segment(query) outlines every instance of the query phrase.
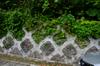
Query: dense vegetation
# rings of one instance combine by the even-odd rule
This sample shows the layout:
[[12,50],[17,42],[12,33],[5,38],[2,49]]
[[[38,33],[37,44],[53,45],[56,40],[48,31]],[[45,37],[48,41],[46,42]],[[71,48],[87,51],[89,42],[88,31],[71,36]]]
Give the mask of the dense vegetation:
[[[44,37],[51,35],[52,35],[55,40],[61,39],[65,40],[66,38],[66,33],[68,33],[73,34],[78,36],[78,38],[83,39],[87,39],[88,37],[99,38],[100,38],[100,4],[100,0],[0,0],[0,38],[1,38],[8,33],[6,32],[11,32],[14,37],[21,40],[21,39],[24,35],[24,33],[22,29],[24,27],[29,31],[33,31],[33,35],[32,35],[36,42],[42,41],[40,40],[45,38]],[[61,31],[61,28],[63,28],[66,32]],[[59,30],[58,27],[61,27]]]

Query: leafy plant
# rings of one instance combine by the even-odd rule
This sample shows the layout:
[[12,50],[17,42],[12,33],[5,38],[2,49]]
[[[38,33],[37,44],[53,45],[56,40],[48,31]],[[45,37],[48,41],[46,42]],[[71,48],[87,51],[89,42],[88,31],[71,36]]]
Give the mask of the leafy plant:
[[95,16],[99,13],[97,12],[98,10],[97,9],[90,9],[87,11],[85,12],[90,16]]
[[61,45],[67,40],[66,33],[62,32],[61,30],[57,30],[53,37],[54,41],[56,41],[57,45]]
[[[56,40],[62,39],[64,38],[65,40],[65,33],[58,31],[59,27],[64,29],[66,32],[67,33],[73,34],[77,36],[81,39],[85,39],[89,37],[98,38],[100,38],[100,21],[99,23],[100,17],[100,0],[66,0],[16,0],[18,1],[10,0],[1,0],[0,3],[0,38],[1,38],[7,34],[7,32],[9,32],[13,33],[14,38],[20,39],[21,40],[24,35],[22,28],[25,27],[27,31],[32,31],[33,33],[33,37],[36,41],[38,43],[42,40],[47,36],[55,36]],[[84,19],[81,19],[82,18]]]
[[96,27],[100,25],[100,23],[99,23],[95,21],[90,21],[84,20],[80,22],[77,22],[77,24],[73,26],[73,31],[76,35],[77,33],[77,36],[83,38],[94,37],[94,34],[96,39],[98,37],[96,36],[97,34],[99,38],[99,36],[98,33],[94,33],[95,30],[95,32],[99,32],[100,27],[99,29],[99,27]]
[[22,38],[23,38],[25,34],[23,30],[19,30],[14,32],[13,31],[13,36],[18,40],[22,40]]
[[15,38],[18,37],[23,37],[24,34],[22,30],[24,24],[27,16],[19,10],[15,10],[13,11],[9,11],[5,13],[5,18],[4,16],[5,20],[3,23],[5,27],[6,26],[4,29],[8,32],[9,32],[13,33]]
[[75,41],[79,46],[79,47],[83,49],[83,48],[87,47],[90,41],[88,40],[90,39],[85,39],[79,38],[77,37]]
[[4,17],[4,13],[3,11],[2,13],[0,9],[0,39],[1,38],[7,34],[7,31],[3,28],[5,28],[4,23],[4,19],[5,21]]

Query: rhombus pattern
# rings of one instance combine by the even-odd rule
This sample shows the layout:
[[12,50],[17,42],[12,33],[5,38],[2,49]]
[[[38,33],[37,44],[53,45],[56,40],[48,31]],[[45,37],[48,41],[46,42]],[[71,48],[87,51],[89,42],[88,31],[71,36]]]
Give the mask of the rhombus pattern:
[[[76,37],[71,36],[70,35],[67,39],[62,45],[57,45],[56,43],[51,36],[48,36],[44,39],[38,44],[36,43],[32,37],[32,32],[28,32],[25,30],[24,29],[25,33],[25,36],[21,39],[23,40],[19,41],[12,37],[13,36],[8,33],[7,36],[6,36],[1,39],[0,40],[0,52],[6,54],[13,55],[11,54],[15,55],[19,55],[23,57],[32,57],[34,60],[34,58],[36,59],[45,60],[49,62],[53,62],[66,63],[66,64],[69,63],[73,63],[77,62],[80,58],[81,56],[90,51],[99,51],[100,49],[100,44],[99,46],[100,40],[100,39],[95,39],[89,38],[89,43],[87,47],[83,48],[83,49],[79,47],[79,46],[75,41]],[[7,47],[9,44],[10,46],[9,48],[5,48],[4,45],[6,45],[7,43]],[[8,37],[8,41],[7,39]],[[6,42],[5,40],[6,38]],[[12,43],[14,44],[11,44]]]

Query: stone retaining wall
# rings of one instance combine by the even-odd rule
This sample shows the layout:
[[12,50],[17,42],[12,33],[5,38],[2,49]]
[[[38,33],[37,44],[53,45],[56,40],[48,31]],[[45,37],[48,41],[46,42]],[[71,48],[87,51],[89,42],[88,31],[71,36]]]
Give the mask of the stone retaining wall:
[[67,37],[66,41],[62,44],[61,45],[57,45],[56,43],[51,36],[48,36],[44,39],[38,44],[36,43],[32,37],[32,33],[30,32],[25,31],[25,35],[22,40],[23,41],[19,41],[15,39],[8,33],[7,36],[6,36],[1,39],[0,40],[0,52],[7,54],[11,54],[18,55],[25,57],[29,57],[42,60],[45,60],[49,62],[57,62],[69,64],[68,63],[74,64],[76,63],[77,65],[77,61],[81,58],[80,57],[86,53],[91,52],[100,51],[100,39],[95,39],[89,38],[89,42],[87,42],[86,47],[82,48],[81,49],[79,45],[76,41],[76,37],[71,36]]

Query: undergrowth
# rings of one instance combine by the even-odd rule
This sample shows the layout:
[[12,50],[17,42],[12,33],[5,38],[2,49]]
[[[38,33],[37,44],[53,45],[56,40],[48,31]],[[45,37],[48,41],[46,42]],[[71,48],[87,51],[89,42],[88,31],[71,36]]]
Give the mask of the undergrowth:
[[[47,36],[53,36],[53,37],[55,41],[58,40],[58,43],[57,43],[58,45],[62,44],[63,43],[62,41],[65,41],[67,37],[64,35],[67,33],[76,35],[78,38],[82,39],[86,39],[90,37],[95,38],[95,39],[100,38],[100,13],[99,15],[100,9],[100,1],[98,0],[91,0],[93,1],[87,0],[83,1],[77,0],[74,1],[74,0],[67,1],[63,0],[54,0],[56,1],[50,0],[29,0],[31,1],[26,0],[22,1],[24,0],[17,1],[7,0],[5,1],[0,1],[0,38],[1,38],[7,34],[9,32],[11,32],[14,38],[21,40],[24,35],[23,28],[24,26],[27,31],[31,31],[33,32],[32,36],[37,43],[38,43],[42,40]],[[65,30],[65,33],[61,32],[61,29],[58,33],[58,26]],[[63,39],[61,41],[61,43],[59,41],[59,39]],[[83,5],[80,5],[81,4]]]

